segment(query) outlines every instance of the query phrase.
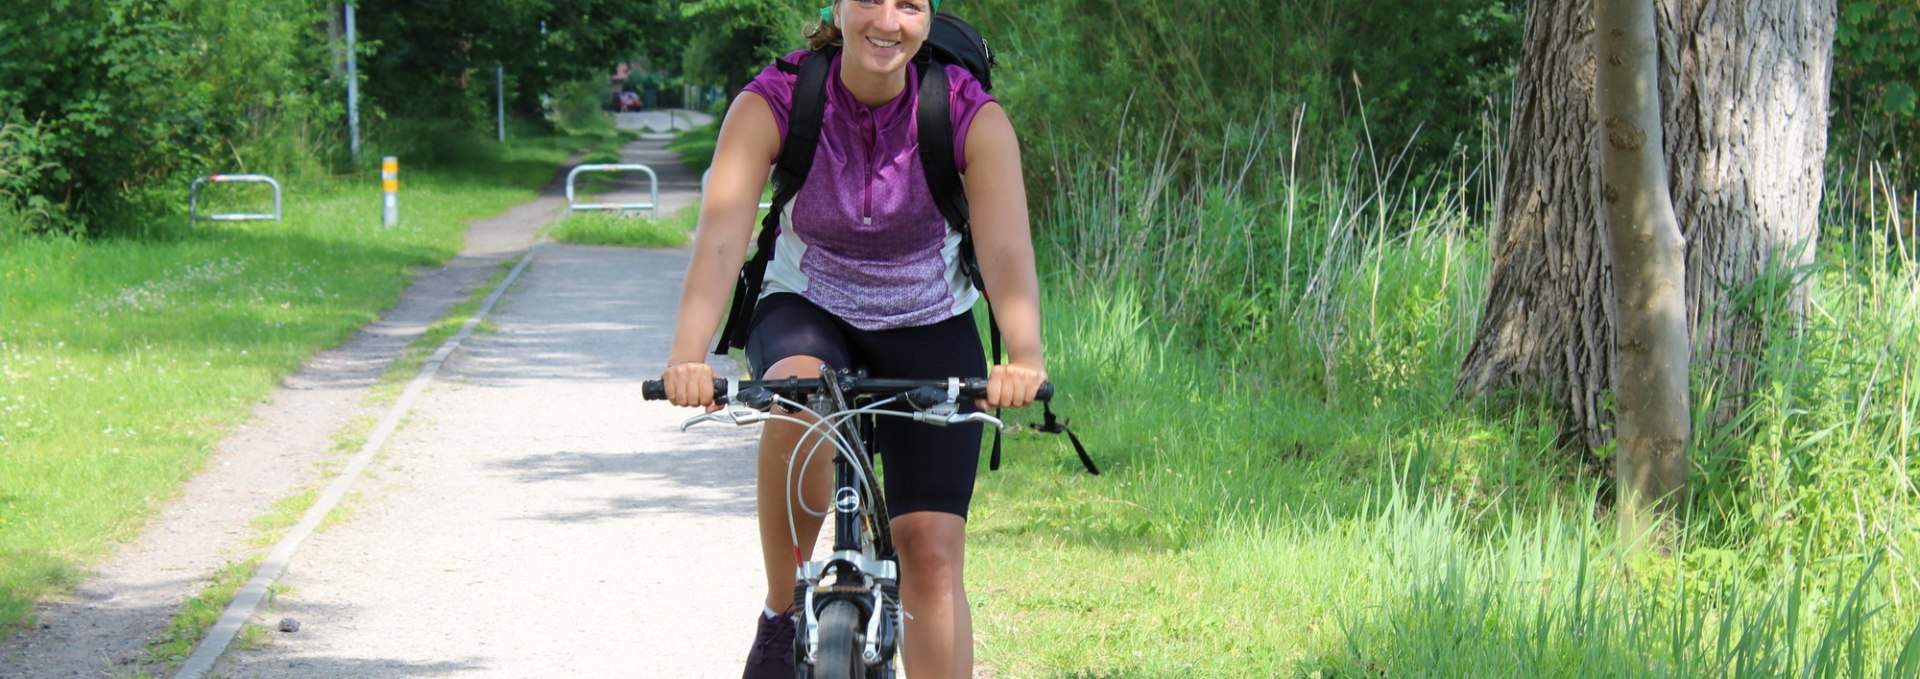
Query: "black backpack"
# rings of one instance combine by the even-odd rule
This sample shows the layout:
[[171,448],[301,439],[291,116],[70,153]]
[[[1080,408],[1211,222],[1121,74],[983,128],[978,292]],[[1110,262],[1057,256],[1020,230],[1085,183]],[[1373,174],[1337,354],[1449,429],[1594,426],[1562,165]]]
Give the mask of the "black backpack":
[[[919,67],[917,122],[922,168],[938,210],[960,235],[959,266],[984,299],[986,288],[972,242],[968,204],[953,151],[948,78],[944,64],[957,64],[967,69],[986,91],[992,92],[991,70],[996,64],[995,55],[977,29],[950,13],[937,13],[925,44],[915,58]],[[731,348],[745,349],[749,326],[772,255],[784,206],[796,196],[810,171],[820,135],[832,58],[839,48],[830,46],[817,51],[799,65],[778,59],[775,66],[797,76],[782,151],[771,176],[775,191],[756,243],[756,251],[742,267],[727,317],[713,353],[723,355]],[[1043,432],[1068,434],[1085,468],[1097,475],[1099,471],[1075,435],[1043,404],[1044,422],[1033,426]],[[988,300],[989,332],[993,362],[1001,359],[1001,337]],[[996,431],[989,468],[998,470],[1001,458],[1001,441]]]

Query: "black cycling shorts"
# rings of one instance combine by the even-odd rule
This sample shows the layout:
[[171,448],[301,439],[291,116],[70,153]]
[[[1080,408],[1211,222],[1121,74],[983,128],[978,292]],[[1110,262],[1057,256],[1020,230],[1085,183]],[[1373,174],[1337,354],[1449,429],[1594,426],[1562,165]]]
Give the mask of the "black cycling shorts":
[[[865,369],[871,377],[902,379],[943,379],[949,377],[985,377],[984,351],[971,313],[929,325],[876,331],[859,330],[794,293],[775,293],[758,301],[750,326],[746,352],[751,373],[760,378],[776,362],[792,356],[814,356],[837,368]],[[897,516],[916,511],[937,511],[966,517],[975,482],[983,431],[979,423],[941,427],[884,415],[877,420],[872,446],[878,456],[889,516]],[[976,410],[971,402],[961,404],[963,411]]]

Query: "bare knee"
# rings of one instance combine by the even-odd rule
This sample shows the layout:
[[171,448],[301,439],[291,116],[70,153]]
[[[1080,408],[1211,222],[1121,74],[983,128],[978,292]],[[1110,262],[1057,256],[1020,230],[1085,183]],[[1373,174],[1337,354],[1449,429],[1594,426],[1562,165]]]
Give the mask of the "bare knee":
[[787,357],[779,360],[765,370],[762,379],[784,379],[789,377],[810,378],[816,378],[820,376],[820,367],[827,362],[815,356],[798,355]]
[[895,522],[895,536],[906,578],[931,584],[956,582],[961,576],[964,562],[964,519],[954,515],[932,512],[915,512],[897,518]]

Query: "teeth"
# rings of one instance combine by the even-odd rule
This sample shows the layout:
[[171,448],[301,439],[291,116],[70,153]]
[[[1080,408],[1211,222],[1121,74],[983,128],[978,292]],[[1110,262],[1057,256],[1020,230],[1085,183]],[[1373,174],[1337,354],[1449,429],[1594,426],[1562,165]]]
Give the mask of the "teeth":
[[869,43],[882,48],[890,48],[898,45],[900,41],[887,41],[870,38],[867,38]]

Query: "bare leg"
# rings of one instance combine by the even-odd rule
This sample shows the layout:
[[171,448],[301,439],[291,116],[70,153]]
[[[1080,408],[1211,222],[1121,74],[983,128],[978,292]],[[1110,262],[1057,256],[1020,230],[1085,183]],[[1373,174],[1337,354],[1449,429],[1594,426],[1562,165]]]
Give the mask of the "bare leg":
[[901,560],[903,605],[912,618],[907,621],[905,659],[907,675],[913,679],[968,679],[972,676],[973,642],[970,612],[964,588],[964,557],[965,519],[957,515],[940,512],[923,511],[905,514],[895,518],[892,525]]
[[[759,446],[757,473],[757,514],[767,586],[766,607],[777,612],[785,611],[792,603],[797,566],[796,550],[800,550],[799,560],[809,559],[824,518],[810,515],[800,509],[798,503],[803,494],[808,505],[818,508],[827,506],[832,476],[833,447],[829,442],[819,446],[802,478],[796,465],[794,505],[789,508],[786,484],[789,460],[797,453],[802,461],[819,437],[814,437],[796,452],[796,445],[806,427],[789,422],[769,421],[764,424]],[[818,377],[821,360],[813,357],[796,356],[777,361],[766,373],[763,379],[808,378]],[[790,511],[799,540],[797,548],[788,521]]]

